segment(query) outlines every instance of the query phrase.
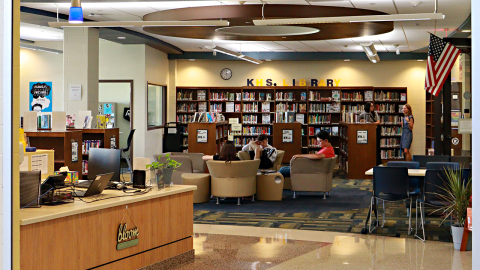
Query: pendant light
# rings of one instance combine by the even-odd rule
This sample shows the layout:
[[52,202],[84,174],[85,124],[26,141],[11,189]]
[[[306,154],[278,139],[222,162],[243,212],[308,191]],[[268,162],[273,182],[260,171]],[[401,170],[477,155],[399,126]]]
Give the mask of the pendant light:
[[71,5],[69,12],[69,23],[75,24],[79,24],[83,23],[83,13],[80,0],[72,0]]

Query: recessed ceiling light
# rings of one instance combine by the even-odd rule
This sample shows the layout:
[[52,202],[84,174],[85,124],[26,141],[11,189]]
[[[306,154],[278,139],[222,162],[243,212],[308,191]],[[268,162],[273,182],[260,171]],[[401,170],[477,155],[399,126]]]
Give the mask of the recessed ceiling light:
[[281,37],[285,39],[287,37]]
[[265,61],[269,61],[268,62],[272,60],[270,59],[265,59]]
[[375,5],[375,3],[368,3],[371,5]]
[[195,61],[195,59],[189,59],[189,61]]
[[471,30],[463,30],[460,32],[471,32]]
[[122,39],[122,40],[127,38],[125,37],[117,37],[118,39]]
[[423,59],[419,59],[416,61],[421,61],[419,62],[425,61]]
[[347,62],[351,60],[349,59],[345,59],[346,60],[343,60]]

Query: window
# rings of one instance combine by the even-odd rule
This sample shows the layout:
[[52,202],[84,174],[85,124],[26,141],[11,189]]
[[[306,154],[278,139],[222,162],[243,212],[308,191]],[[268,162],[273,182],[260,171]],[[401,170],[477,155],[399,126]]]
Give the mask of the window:
[[166,119],[166,98],[167,86],[148,82],[147,83],[147,130],[161,128],[164,126]]

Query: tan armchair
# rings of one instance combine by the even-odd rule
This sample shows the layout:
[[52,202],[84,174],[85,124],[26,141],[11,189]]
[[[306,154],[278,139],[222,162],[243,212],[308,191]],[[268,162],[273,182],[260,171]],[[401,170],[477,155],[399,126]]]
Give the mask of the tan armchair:
[[290,167],[291,165],[291,190],[294,191],[294,199],[297,191],[303,191],[324,192],[324,199],[326,199],[326,195],[331,190],[332,186],[333,170],[337,160],[337,155],[333,158],[325,158],[318,160],[313,160],[305,158],[298,158],[291,160]]
[[[277,156],[272,168],[269,168],[269,170],[274,170],[278,171],[280,169],[281,165],[285,152],[286,151],[281,150],[277,150]],[[244,151],[240,151],[239,150],[238,155],[241,160],[251,160],[250,155],[248,152]]]
[[[174,170],[172,174],[172,176],[171,183],[165,183],[166,187],[172,184],[177,185],[182,185],[183,181],[181,175],[184,173],[193,173],[192,161],[191,160],[188,156],[173,156],[173,155],[169,157],[180,163],[182,163],[182,165]],[[156,161],[157,161],[161,163],[165,162],[166,158],[164,154],[160,159],[160,155],[154,155],[155,162]]]
[[219,204],[218,197],[229,197],[238,198],[238,205],[240,205],[240,198],[243,197],[253,196],[256,192],[256,178],[258,170],[260,164],[260,160],[233,161],[231,162],[209,160],[206,163],[211,176],[211,195],[216,196],[217,198],[217,204]]
[[193,173],[204,173],[206,170],[206,164],[204,160],[201,158],[205,155],[202,153],[191,153],[175,152],[171,152],[172,155],[179,156],[187,156],[191,159],[193,168]]

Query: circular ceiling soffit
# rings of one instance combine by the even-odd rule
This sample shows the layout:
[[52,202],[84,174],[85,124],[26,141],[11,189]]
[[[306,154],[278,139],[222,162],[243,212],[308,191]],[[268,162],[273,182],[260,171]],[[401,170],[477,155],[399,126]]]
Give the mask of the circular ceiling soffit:
[[304,35],[308,35],[316,33],[321,30],[317,28],[294,26],[233,26],[231,27],[226,27],[218,28],[214,31],[227,35],[246,36],[287,36]]
[[[300,27],[319,30],[313,33],[301,33],[293,35],[270,35],[262,34],[260,30],[252,30],[243,27],[252,26],[252,20],[262,20],[262,5],[225,5],[221,6],[213,6],[185,8],[159,11],[143,16],[143,21],[181,21],[204,20],[229,20],[229,27],[204,26],[194,26],[182,27],[178,26],[166,27],[147,27],[142,29],[152,34],[175,37],[198,39],[208,39],[254,41],[287,41],[340,39],[382,34],[394,31],[394,22],[333,23],[319,24],[300,24],[293,26],[281,26],[285,27]],[[351,8],[321,6],[272,4],[264,6],[264,19],[299,18],[324,17],[355,16],[378,15],[389,15],[386,13],[370,10]],[[246,31],[252,31],[248,34],[243,33]],[[259,31],[259,35],[252,32]]]

